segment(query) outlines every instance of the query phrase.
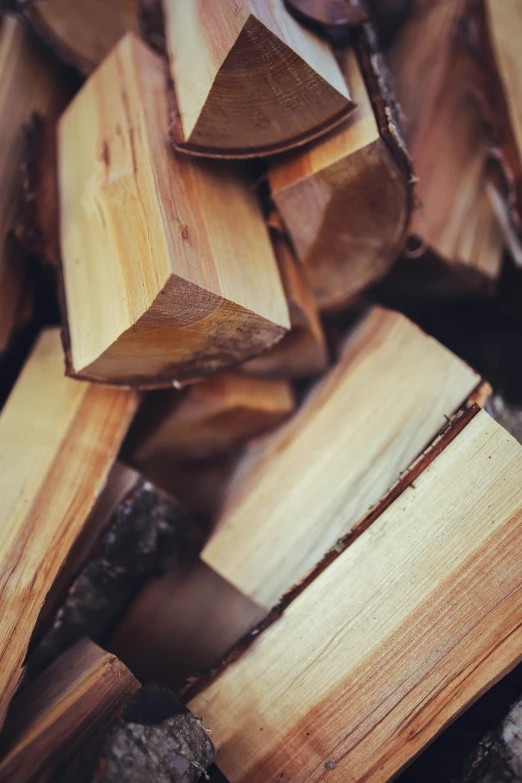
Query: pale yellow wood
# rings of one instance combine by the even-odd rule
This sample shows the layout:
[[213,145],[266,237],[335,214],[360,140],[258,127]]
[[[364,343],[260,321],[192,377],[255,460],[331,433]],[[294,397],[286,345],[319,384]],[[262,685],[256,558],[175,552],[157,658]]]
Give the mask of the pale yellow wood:
[[63,356],[59,330],[53,329],[42,334],[0,416],[0,516],[3,521],[0,527],[0,694],[0,723],[23,672],[23,664],[32,632],[46,596],[88,516],[105,481],[137,406],[136,393],[77,382],[64,377]]
[[236,164],[193,160],[169,150],[164,66],[162,60],[132,35],[126,36],[88,81],[62,117],[59,130],[59,171],[61,195],[61,233],[72,372],[88,378],[148,386],[171,383],[175,379],[203,374],[256,354],[278,340],[289,326],[287,308],[277,267],[254,190]]
[[471,369],[401,315],[377,308],[372,311],[347,339],[339,362],[311,393],[296,415],[261,444],[252,447],[240,466],[215,532],[202,552],[203,561],[262,606],[271,607],[288,588],[305,576],[339,537],[347,533],[384,494],[437,433],[448,417],[463,403],[480,379]]
[[71,759],[96,732],[104,728],[119,709],[127,697],[139,689],[139,683],[125,666],[113,655],[106,652],[87,639],[78,642],[58,659],[14,700],[6,727],[6,735],[9,739],[7,751],[0,765],[0,782],[5,783],[25,783],[29,780],[54,781],[60,764],[67,758]]
[[23,153],[23,125],[29,121],[33,112],[39,112],[48,116],[55,116],[64,97],[55,71],[35,48],[24,23],[6,14],[0,26],[0,165],[1,176],[0,197],[0,352],[6,348],[12,331],[26,319],[29,276],[28,265],[5,239],[12,226],[21,195],[22,181],[20,170]]
[[179,116],[179,136],[176,140],[212,153],[261,154],[322,130],[352,108],[350,95],[330,46],[295,21],[285,9],[283,0],[222,0],[218,3],[208,0],[163,0],[166,39]]
[[[188,705],[197,714],[203,714],[218,749],[219,764],[230,783],[263,783],[280,779],[301,783],[332,779],[354,783],[387,782],[454,718],[519,661],[522,655],[522,572],[520,561],[520,537],[522,533],[522,447],[482,410],[394,503],[287,608],[281,618],[255,641],[252,647]],[[324,769],[327,762],[337,765],[334,773]]]
[[269,170],[269,182],[273,198],[292,240],[295,250],[321,309],[329,309],[341,307],[385,273],[397,254],[403,238],[409,214],[409,187],[385,142],[381,139],[372,106],[355,53],[348,49],[344,61],[344,71],[357,107],[352,115],[324,138],[274,161]]

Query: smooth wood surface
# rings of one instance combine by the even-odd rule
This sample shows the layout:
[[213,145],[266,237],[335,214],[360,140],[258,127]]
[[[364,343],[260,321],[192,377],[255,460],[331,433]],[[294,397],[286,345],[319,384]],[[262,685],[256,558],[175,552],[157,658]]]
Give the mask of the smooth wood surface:
[[79,642],[61,657],[43,674],[29,686],[15,699],[6,727],[6,735],[9,739],[7,752],[0,764],[0,782],[5,783],[23,783],[53,781],[60,765],[75,755],[96,732],[105,727],[118,711],[127,697],[139,689],[139,683],[125,666],[113,655],[106,652],[86,639]]
[[170,151],[167,142],[168,117],[163,60],[130,34],[122,40],[78,94],[61,119],[59,131],[59,177],[61,193],[61,237],[70,347],[69,372],[85,378],[140,386],[171,385],[174,380],[202,375],[259,353],[282,337],[289,325],[287,307],[277,266],[254,190],[237,164],[193,160]]
[[443,260],[457,269],[463,278],[467,277],[472,287],[490,285],[500,274],[504,246],[501,230],[486,193],[488,182],[486,168],[488,152],[488,141],[475,88],[475,66],[458,33],[458,21],[464,10],[464,0],[448,3],[443,0],[431,0],[419,5],[390,52],[390,62],[404,116],[404,129],[418,182],[416,189],[419,205],[412,222],[411,235],[417,240],[410,255],[422,263],[425,251],[432,250]]
[[24,4],[23,10],[27,18],[44,40],[63,61],[88,75],[97,66],[118,42],[123,35],[129,31],[138,33],[139,29],[138,0],[73,0],[40,0]]
[[203,714],[218,749],[219,765],[231,783],[261,783],[281,779],[296,783],[331,780],[372,783],[388,781],[452,720],[522,658],[522,572],[519,543],[522,532],[522,447],[482,410],[394,503],[287,608],[281,618],[259,636],[250,648],[188,706],[198,714]]
[[8,15],[4,15],[0,29],[0,168],[2,172],[0,190],[0,353],[7,347],[12,333],[27,320],[32,311],[33,289],[28,261],[8,238],[22,194],[22,180],[20,170],[23,153],[23,125],[29,122],[34,111],[49,116],[56,116],[63,100],[63,94],[56,73],[36,49],[23,22]]
[[340,537],[349,532],[370,507],[377,502],[430,441],[480,381],[476,373],[401,315],[376,308],[349,334],[338,363],[312,391],[295,416],[262,443],[253,446],[241,462],[215,532],[201,554],[207,564],[260,605],[270,609],[287,589],[302,579]]
[[358,107],[353,114],[326,137],[275,161],[269,169],[269,180],[272,196],[291,238],[297,255],[321,309],[340,308],[385,274],[401,248],[409,218],[409,186],[385,142],[381,137],[368,92],[355,53],[348,49],[344,61],[344,73]]
[[87,518],[106,480],[137,405],[135,393],[80,383],[64,377],[63,356],[59,330],[53,329],[42,333],[0,416],[0,515],[3,521],[0,531],[0,697],[0,723],[23,673],[23,665],[30,639],[46,596]]
[[301,143],[325,131],[348,114],[353,104],[336,60],[327,43],[296,22],[285,9],[283,0],[222,0],[217,4],[209,0],[163,0],[166,38],[178,112],[174,119],[174,141],[188,152],[229,156],[244,156],[268,154]]

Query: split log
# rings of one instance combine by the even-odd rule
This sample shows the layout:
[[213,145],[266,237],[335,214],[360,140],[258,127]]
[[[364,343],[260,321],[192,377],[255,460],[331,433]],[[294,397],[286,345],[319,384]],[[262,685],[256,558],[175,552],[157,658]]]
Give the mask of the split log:
[[287,381],[245,377],[238,375],[222,373],[215,375],[180,392],[166,390],[151,394],[141,410],[128,437],[125,452],[127,460],[145,475],[154,479],[155,473],[165,468],[175,470],[177,465],[188,461],[206,459],[231,453],[241,444],[255,436],[272,429],[291,414],[295,406],[295,399],[290,385]]
[[287,308],[277,267],[256,196],[240,170],[231,163],[194,160],[172,153],[165,144],[168,124],[163,61],[132,35],[127,35],[91,77],[61,119],[59,130],[59,178],[61,198],[61,233],[68,330],[68,373],[77,377],[118,384],[146,387],[171,385],[173,380],[201,376],[259,353],[281,338],[289,326]]
[[110,641],[110,649],[123,660],[142,681],[158,681],[172,689],[179,689],[187,678],[193,678],[211,666],[259,622],[267,613],[243,595],[198,559],[181,568],[149,583],[141,592]]
[[88,640],[81,640],[61,657],[43,674],[14,700],[7,721],[5,738],[7,749],[0,765],[0,782],[5,783],[40,783],[55,781],[59,769],[76,755],[83,746],[118,713],[125,699],[141,687],[130,672],[114,655],[107,653]]
[[339,362],[315,388],[292,419],[258,445],[254,444],[239,464],[215,532],[201,554],[207,564],[262,607],[270,608],[288,588],[303,578],[337,539],[352,530],[371,505],[375,504],[444,425],[446,419],[463,403],[480,380],[472,370],[401,315],[376,308],[348,335]]
[[[27,658],[27,677],[32,678],[44,669],[62,653],[84,636],[104,645],[139,592],[148,581],[161,575],[178,564],[187,532],[186,514],[182,506],[159,491],[135,472],[119,464],[112,473],[78,540],[60,574],[60,581],[65,581],[65,595],[61,596],[50,626]],[[78,569],[80,556],[84,561]]]
[[310,24],[316,25],[328,31],[332,28],[346,28],[355,27],[369,21],[368,13],[364,5],[358,0],[310,0],[285,0],[286,5],[296,17]]
[[123,706],[121,717],[113,722],[104,738],[94,742],[87,752],[78,759],[58,783],[95,783],[101,780],[105,783],[134,783],[138,781],[164,781],[168,783],[196,783],[215,758],[215,748],[201,720],[197,719],[169,690],[148,685],[129,698]]
[[406,157],[395,133],[391,134],[387,123],[394,124],[392,106],[384,89],[381,76],[368,66],[362,72],[360,63],[377,63],[376,55],[369,56],[367,31],[360,36],[360,62],[352,49],[344,53],[344,72],[357,106],[352,116],[323,139],[277,160],[269,169],[269,181],[273,199],[291,238],[294,248],[320,308],[325,310],[342,308],[371,284],[384,276],[404,246],[412,203],[411,176]]
[[280,228],[272,229],[272,241],[278,263],[289,308],[291,331],[286,335],[272,348],[263,354],[242,364],[240,369],[247,373],[270,377],[294,378],[307,377],[320,374],[327,368],[329,361],[328,350],[315,299],[301,269],[297,264],[287,238]]
[[49,64],[34,45],[24,24],[15,18],[5,14],[0,25],[0,113],[2,119],[2,140],[0,146],[0,169],[3,173],[0,191],[0,354],[7,348],[12,334],[31,317],[34,293],[31,281],[29,260],[16,247],[9,236],[22,195],[21,179],[19,168],[23,158],[23,140],[22,127],[29,122],[33,112],[40,112],[49,117],[56,117],[63,105],[65,96],[55,69]]
[[187,3],[183,0],[166,0],[163,4],[165,19],[165,35],[170,64],[170,75],[174,86],[173,137],[175,145],[186,152],[221,157],[243,157],[267,155],[302,144],[324,133],[347,116],[354,105],[336,60],[328,45],[293,20],[284,7],[283,0],[223,0],[217,5],[210,0]]
[[63,354],[58,330],[49,330],[42,334],[0,416],[0,492],[3,522],[0,538],[0,602],[2,609],[0,621],[0,724],[21,678],[29,642],[45,597],[83,526],[107,477],[137,406],[137,396],[131,392],[78,383],[63,376]]
[[455,783],[518,783],[522,778],[522,702],[518,701],[512,708],[499,727],[487,733],[480,741],[466,761],[462,774]]
[[73,0],[24,0],[20,3],[24,15],[42,38],[65,63],[77,69],[84,74],[90,74],[117,43],[124,34],[130,31],[137,33],[139,29],[138,0]]
[[261,783],[277,779],[310,783],[326,779],[331,769],[339,780],[385,781],[394,778],[441,730],[519,661],[522,642],[520,615],[521,576],[519,543],[522,532],[522,447],[483,411],[478,411],[464,428],[431,461],[386,508],[379,510],[361,535],[277,614],[277,622],[255,636],[250,646],[188,703],[195,714],[204,714],[218,751],[218,764],[231,783]]
[[390,62],[397,87],[397,93],[404,115],[404,129],[416,174],[419,180],[416,192],[420,205],[414,215],[408,257],[417,261],[417,277],[422,278],[424,262],[430,263],[432,256],[452,271],[458,285],[468,291],[479,290],[491,291],[500,273],[503,250],[502,233],[487,194],[488,178],[487,168],[488,142],[475,89],[476,67],[458,32],[458,22],[464,10],[465,0],[448,3],[443,0],[431,0],[418,5],[417,11],[405,27],[390,54]]

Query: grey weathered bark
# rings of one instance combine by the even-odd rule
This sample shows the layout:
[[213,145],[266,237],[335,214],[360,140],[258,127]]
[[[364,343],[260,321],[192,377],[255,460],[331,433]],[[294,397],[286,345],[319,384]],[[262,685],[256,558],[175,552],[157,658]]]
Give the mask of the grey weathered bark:
[[465,762],[463,773],[455,783],[520,783],[522,779],[522,701],[519,701],[511,710],[499,727],[485,735]]

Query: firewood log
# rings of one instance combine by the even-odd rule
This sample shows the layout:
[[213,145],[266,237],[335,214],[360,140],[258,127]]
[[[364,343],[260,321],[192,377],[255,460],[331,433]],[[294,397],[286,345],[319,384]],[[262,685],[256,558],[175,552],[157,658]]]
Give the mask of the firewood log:
[[31,636],[45,598],[85,522],[106,480],[137,405],[136,393],[76,382],[63,376],[63,353],[58,330],[52,329],[42,334],[0,416],[0,493],[3,523],[0,538],[0,605],[0,725],[23,673],[24,662]]
[[462,773],[454,783],[516,783],[522,779],[522,748],[521,744],[522,730],[522,702],[518,701],[512,708],[499,726],[485,735],[466,760]]
[[277,267],[256,197],[236,163],[196,161],[170,151],[166,142],[168,121],[163,61],[134,36],[128,34],[89,79],[59,122],[59,179],[61,198],[61,243],[68,324],[67,372],[77,377],[111,383],[147,387],[170,386],[174,380],[201,376],[259,353],[282,337],[289,325],[287,308]]
[[139,27],[138,0],[73,0],[25,0],[21,5],[23,14],[43,39],[64,62],[85,74],[92,72],[127,31],[138,32]]
[[306,783],[332,778],[373,782],[393,779],[440,731],[520,660],[522,629],[520,622],[521,571],[519,542],[522,531],[522,447],[486,414],[475,407],[471,419],[430,461],[424,458],[415,476],[405,477],[402,491],[372,515],[373,520],[352,544],[326,566],[318,567],[315,578],[274,614],[275,622],[251,637],[250,645],[215,672],[215,679],[199,683],[200,692],[189,700],[190,709],[205,716],[218,751],[218,764],[231,783],[260,783],[278,779]]
[[303,149],[285,155],[272,164],[269,171],[269,182],[273,199],[292,241],[296,253],[321,310],[341,309],[371,284],[383,277],[403,248],[412,205],[411,171],[398,131],[393,104],[379,57],[372,49],[375,45],[370,28],[363,28],[359,35],[359,60],[352,48],[344,52],[344,73],[358,107],[353,115],[328,135]]
[[435,436],[448,417],[464,402],[479,381],[477,374],[399,314],[375,308],[348,335],[339,362],[313,390],[293,418],[259,444],[253,444],[239,464],[214,533],[201,556],[209,566],[260,605],[269,609],[287,589],[304,577],[330,546],[349,532]]
[[336,60],[328,45],[296,22],[286,10],[282,0],[223,0],[217,5],[210,0],[186,3],[182,0],[165,0],[163,4],[166,43],[170,64],[170,75],[174,86],[173,139],[175,144],[186,152],[221,157],[244,157],[271,154],[303,143],[322,134],[346,117],[354,105]]
[[5,783],[40,783],[55,781],[60,767],[73,757],[99,730],[103,729],[119,711],[126,698],[141,687],[130,672],[115,656],[104,651],[86,639],[77,642],[71,649],[55,661],[51,667],[14,699],[6,726],[4,744],[7,749],[0,763],[0,782]]

